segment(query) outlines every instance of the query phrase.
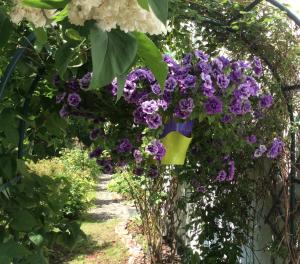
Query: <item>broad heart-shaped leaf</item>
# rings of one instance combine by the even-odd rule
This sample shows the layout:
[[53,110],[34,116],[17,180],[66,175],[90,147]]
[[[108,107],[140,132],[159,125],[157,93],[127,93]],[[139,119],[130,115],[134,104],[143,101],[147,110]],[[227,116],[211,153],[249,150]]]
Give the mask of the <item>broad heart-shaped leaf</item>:
[[148,2],[151,8],[157,17],[158,17],[165,25],[168,18],[168,0],[148,0]]
[[90,31],[90,37],[92,49],[93,75],[91,86],[93,88],[98,88],[102,87],[111,83],[114,78],[121,75],[125,73],[131,65],[134,60],[136,56],[137,50],[137,43],[134,37],[121,31],[117,29],[113,30],[110,32],[105,32],[93,25]]
[[17,231],[27,232],[32,230],[32,229],[38,225],[37,221],[29,211],[25,210],[20,210],[12,213],[12,221],[10,225],[11,227],[12,228]]
[[149,5],[148,0],[137,0],[139,4],[143,9],[148,10],[149,10]]
[[71,0],[24,0],[21,2],[25,5],[38,8],[49,9],[61,9],[65,7],[68,3]]
[[67,70],[69,64],[72,59],[73,53],[74,52],[72,48],[73,48],[73,44],[68,42],[64,44],[56,51],[55,58],[55,64],[59,74],[62,79],[64,79],[64,76]]
[[135,36],[138,43],[138,53],[139,57],[143,60],[145,64],[153,73],[155,77],[160,85],[161,89],[164,89],[164,86],[168,71],[168,69],[167,64],[163,61],[163,57],[160,51],[152,41],[152,40],[148,38],[145,34],[137,32],[133,33],[134,37]]
[[118,102],[121,97],[122,97],[126,81],[127,76],[127,72],[126,74],[123,74],[117,77],[118,87],[117,94],[117,98],[116,102]]

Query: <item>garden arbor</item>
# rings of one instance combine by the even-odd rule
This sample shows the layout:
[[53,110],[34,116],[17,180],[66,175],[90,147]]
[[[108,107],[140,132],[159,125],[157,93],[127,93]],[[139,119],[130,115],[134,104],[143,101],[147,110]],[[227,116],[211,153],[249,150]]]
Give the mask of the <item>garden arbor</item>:
[[[289,117],[289,122],[285,122],[289,128],[289,150],[282,165],[274,164],[270,173],[277,173],[282,185],[279,190],[270,190],[274,200],[274,204],[266,218],[279,241],[284,237],[285,244],[289,251],[287,257],[292,263],[296,263],[299,258],[297,243],[297,212],[295,184],[299,183],[297,176],[298,157],[297,159],[298,125],[297,115],[298,105],[297,98],[292,96],[299,87],[299,44],[299,36],[293,23],[299,26],[299,19],[278,2],[273,0],[267,1],[256,1],[244,3],[228,1],[186,1],[172,0],[170,4],[170,19],[173,27],[170,33],[170,38],[154,37],[155,43],[163,49],[167,47],[176,51],[180,54],[197,45],[209,52],[214,54],[223,48],[235,58],[242,57],[253,54],[261,58],[264,63],[269,68],[262,83],[273,93],[277,95],[277,120]],[[23,145],[26,127],[26,123],[31,123],[25,117],[29,115],[30,100],[39,84],[43,85],[45,100],[40,104],[44,104],[43,112],[49,107],[49,113],[57,111],[57,107],[50,107],[51,103],[46,94],[48,84],[44,81],[42,75],[49,79],[47,70],[52,73],[56,70],[76,69],[76,74],[83,73],[80,67],[76,68],[75,64],[84,65],[85,70],[91,70],[90,56],[85,53],[89,45],[82,47],[74,42],[83,40],[75,31],[68,30],[67,37],[60,43],[68,42],[57,54],[57,59],[59,63],[54,66],[52,50],[58,49],[54,32],[49,31],[49,46],[42,44],[38,54],[31,49],[34,39],[32,34],[22,39],[22,43],[5,72],[0,85],[0,97],[5,91],[9,96],[9,79],[17,66],[18,61],[24,63],[24,53],[28,52],[25,58],[25,62],[37,71],[22,103],[18,124],[18,158],[22,158],[24,149]],[[137,33],[134,37],[140,45],[139,56],[156,74],[156,79],[162,84],[166,74],[164,66],[154,69],[151,60],[157,60],[158,56],[152,42],[144,36]],[[118,41],[121,33],[105,36],[103,32],[95,32],[90,35],[92,46],[96,45],[100,40],[105,38]],[[124,83],[124,70],[132,65],[134,55],[121,59],[129,61],[121,72],[114,69],[109,73],[113,78],[117,75],[119,83]],[[58,56],[68,49],[74,51],[73,58],[68,61],[69,65],[64,65],[62,59]],[[40,131],[34,131],[42,137],[43,131],[59,122],[53,114],[51,122],[45,122]],[[270,219],[272,214],[279,215],[287,225],[281,231],[282,224],[275,225]],[[3,193],[13,184],[20,179],[20,170],[17,177],[10,179],[0,188]],[[131,36],[127,36],[128,54],[135,53],[137,48]],[[98,77],[95,82],[102,81],[105,73],[102,68],[96,68]],[[36,30],[37,45],[40,45],[45,33]],[[288,17],[294,21],[286,20],[283,14],[276,11],[268,2],[287,13]],[[289,202],[283,210],[278,205],[282,198],[288,198]],[[75,52],[86,55],[86,60],[74,57]],[[37,65],[30,61],[30,56],[42,61]],[[274,177],[270,177],[270,181],[277,187]],[[152,54],[145,54],[145,50],[151,48]],[[122,89],[119,88],[118,99],[122,97]],[[96,47],[92,55],[95,65]],[[81,32],[79,28],[79,33],[86,38],[86,32]],[[158,75],[160,71],[165,71],[163,76]],[[282,132],[284,125],[276,130]],[[188,165],[182,169],[189,172]],[[108,57],[104,62],[111,64]],[[158,12],[158,17],[166,15]],[[192,33],[189,33],[189,27],[193,28]],[[285,28],[294,29],[292,33]],[[116,110],[116,117],[121,113]],[[175,172],[180,174],[179,167]],[[105,78],[105,84],[109,83],[112,77],[108,82]],[[48,141],[52,141],[50,133]],[[236,195],[244,191],[236,191]],[[265,182],[260,184],[265,188]],[[196,214],[193,217],[203,217]],[[48,64],[53,66],[48,69]],[[41,110],[35,107],[35,111]],[[36,115],[42,115],[39,111]],[[30,134],[31,140],[34,135]]]

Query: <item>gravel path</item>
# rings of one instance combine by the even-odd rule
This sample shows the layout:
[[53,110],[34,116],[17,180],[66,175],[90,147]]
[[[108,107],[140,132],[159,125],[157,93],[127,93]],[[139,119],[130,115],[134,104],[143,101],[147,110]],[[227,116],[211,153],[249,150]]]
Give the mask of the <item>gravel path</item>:
[[130,218],[136,214],[135,208],[124,203],[125,202],[118,194],[112,193],[107,190],[107,185],[111,179],[111,175],[100,175],[99,182],[96,188],[96,197],[94,203],[95,207],[90,210],[89,215],[91,218],[97,221],[112,219],[116,219],[126,220]]

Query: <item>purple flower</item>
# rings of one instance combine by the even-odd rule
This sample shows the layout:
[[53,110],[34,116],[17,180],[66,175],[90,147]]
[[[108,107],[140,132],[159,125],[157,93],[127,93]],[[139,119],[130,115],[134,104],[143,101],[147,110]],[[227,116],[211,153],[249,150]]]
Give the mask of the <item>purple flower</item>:
[[229,86],[230,82],[230,80],[226,75],[222,74],[218,74],[217,77],[217,83],[220,88],[224,90],[225,89]]
[[158,140],[154,140],[147,146],[146,150],[150,155],[154,156],[154,159],[161,161],[161,160],[166,153],[166,150],[163,144]]
[[127,102],[130,102],[131,97],[136,90],[136,83],[132,81],[128,80],[126,80],[123,94],[124,98]]
[[192,75],[188,74],[190,75],[187,75],[185,79],[183,81],[183,85],[186,87],[191,88],[195,88],[196,82],[196,78],[197,80],[196,76]]
[[56,103],[58,104],[62,103],[64,99],[66,96],[66,92],[65,92],[58,94],[56,97]]
[[143,159],[141,151],[136,149],[135,151],[134,149],[133,155],[135,159],[136,163],[141,163]]
[[273,103],[273,99],[272,95],[265,95],[261,97],[260,100],[260,104],[261,108],[269,108],[271,107]]
[[113,96],[116,96],[117,94],[118,88],[118,84],[116,78],[111,84],[109,87],[110,91]]
[[151,89],[153,93],[157,95],[161,94],[161,89],[159,84],[157,83],[155,83],[151,85]]
[[69,94],[67,100],[68,100],[68,104],[73,107],[77,107],[80,103],[81,101],[81,97],[78,95],[80,94],[78,94],[74,92],[74,93]]
[[227,114],[223,116],[221,120],[221,122],[227,124],[231,122],[233,118],[231,117],[233,116]]
[[209,74],[210,74],[210,73],[212,69],[211,70],[211,66],[208,62],[204,61],[201,61],[197,63],[196,66],[196,67],[200,73]]
[[167,64],[169,68],[172,71],[176,71],[180,66],[172,59],[174,58],[172,58],[168,55],[164,55],[164,60]]
[[230,63],[230,61],[227,57],[223,56],[220,56],[219,59],[223,64],[223,68],[227,67]]
[[192,55],[193,54],[189,53],[184,56],[182,64],[184,65],[188,65],[191,64],[192,60]]
[[251,102],[248,100],[246,100],[242,102],[242,114],[245,114],[251,112],[252,106],[251,107]]
[[276,158],[283,152],[284,148],[284,143],[279,139],[275,138],[272,143],[272,145],[270,149],[268,150],[267,157],[271,159],[275,159]]
[[241,84],[238,88],[234,90],[233,94],[236,99],[248,99],[250,96],[252,92],[252,89],[249,83],[246,82],[246,83]]
[[204,108],[207,114],[211,115],[214,114],[222,113],[223,109],[223,104],[216,96],[208,98],[208,99],[204,105]]
[[228,166],[229,164],[229,169],[228,176],[226,180],[228,181],[232,181],[234,180],[235,172],[235,163],[232,159],[230,162],[229,160]]
[[60,109],[59,114],[61,118],[67,118],[69,114],[69,113],[68,109],[66,105],[65,105]]
[[238,99],[233,99],[231,102],[229,109],[231,113],[233,113],[235,115],[241,115],[243,112],[243,108],[242,110],[243,104],[242,106],[242,101]]
[[160,107],[165,111],[167,110],[168,106],[168,104],[166,100],[162,99],[158,99],[157,101],[157,105]]
[[141,106],[142,106],[142,108],[143,112],[150,115],[158,111],[159,109],[159,107],[156,101],[154,100],[151,100],[143,102]]
[[218,176],[216,177],[216,181],[220,182],[224,182],[226,179],[227,175],[226,171],[222,170],[218,173]]
[[194,107],[194,103],[192,98],[188,97],[190,98],[182,99],[179,101],[179,105],[175,108],[175,114],[174,112],[175,117],[179,118],[184,119],[188,118],[193,111]]
[[155,129],[159,128],[162,124],[162,117],[157,113],[155,113],[151,115],[146,115],[145,120],[149,128],[154,129]]
[[157,167],[154,165],[152,165],[149,170],[148,172],[148,176],[151,178],[157,178],[159,176],[159,172]]
[[138,107],[133,113],[134,118],[134,122],[137,124],[145,124],[146,120],[146,118],[147,114],[144,113],[142,107]]
[[106,174],[113,174],[113,171],[114,169],[111,163],[109,162],[105,163],[102,167],[103,173]]
[[217,58],[213,60],[212,63],[212,67],[214,68],[216,73],[221,73],[224,67],[222,60],[221,60],[218,58]]
[[252,144],[256,143],[257,139],[255,135],[251,135],[247,137],[246,140],[248,144]]
[[130,141],[128,141],[130,140],[126,138],[121,140],[119,145],[117,149],[118,154],[119,153],[123,153],[128,152],[132,150],[132,145]]
[[202,90],[204,95],[208,97],[212,97],[215,91],[214,87],[213,86],[211,76],[203,73],[201,75],[202,80],[204,81],[202,85]]
[[77,79],[73,78],[67,83],[68,88],[69,88],[73,91],[78,91],[80,87],[80,85]]
[[202,51],[198,50],[196,50],[195,53],[196,58],[200,59],[202,61],[208,61],[209,57],[209,56]]
[[267,150],[267,149],[265,145],[260,145],[255,151],[254,153],[254,157],[257,158],[261,157]]
[[165,91],[168,92],[172,92],[174,91],[177,84],[177,83],[176,79],[171,76],[166,80],[165,85]]
[[262,74],[263,70],[261,62],[259,58],[258,57],[254,57],[252,65],[253,70],[256,76],[260,77]]
[[249,86],[249,92],[251,96],[257,96],[259,91],[260,91],[260,87],[256,80],[251,76],[247,76],[246,81],[246,82]]
[[97,158],[102,154],[103,150],[101,147],[98,147],[90,153],[89,156],[90,159],[95,158]]
[[92,75],[91,73],[86,73],[88,74],[85,74],[79,82],[80,83],[80,87],[83,91],[84,90],[88,89],[91,81]]

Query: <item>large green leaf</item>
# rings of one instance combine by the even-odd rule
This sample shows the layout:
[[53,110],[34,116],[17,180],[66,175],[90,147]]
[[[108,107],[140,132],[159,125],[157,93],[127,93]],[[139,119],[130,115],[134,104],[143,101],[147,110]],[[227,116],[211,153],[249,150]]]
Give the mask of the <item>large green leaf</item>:
[[32,229],[38,225],[37,221],[29,211],[23,210],[18,210],[20,211],[13,212],[12,217],[13,218],[10,227],[17,231],[26,232],[32,231]]
[[25,5],[38,8],[49,9],[61,9],[65,7],[68,3],[71,0],[24,0],[21,2]]
[[68,43],[63,44],[56,52],[55,57],[55,64],[59,74],[62,79],[64,79],[64,76],[71,61],[73,56],[74,51],[73,48],[73,44],[68,42]]
[[158,17],[165,25],[168,18],[168,0],[148,0],[148,2],[151,8],[157,17]]
[[12,31],[12,25],[7,15],[1,10],[0,11],[0,36],[1,34],[0,41],[0,48],[6,44]]
[[147,67],[150,68],[161,87],[162,89],[164,88],[164,84],[167,76],[168,70],[167,64],[163,61],[163,59],[162,55],[160,51],[152,41],[152,40],[148,38],[145,34],[137,32],[135,32],[134,35],[135,36],[138,43],[138,54],[139,56],[144,62]]
[[148,0],[138,0],[139,5],[144,9],[147,10],[149,10],[149,7]]
[[91,83],[92,88],[98,88],[102,87],[111,83],[114,78],[121,75],[125,73],[131,65],[134,60],[136,56],[137,50],[137,43],[134,37],[121,31],[116,29],[109,32],[105,32],[95,26],[92,26],[90,32],[90,37],[92,49],[93,72],[92,85]]
[[[1,260],[10,260],[10,261],[14,258],[20,258],[26,256],[28,256],[30,253],[25,247],[21,245],[14,241],[8,241],[8,242],[1,244],[0,245],[0,257],[0,263],[4,263],[6,262],[2,261]],[[8,263],[10,263],[9,261]]]

